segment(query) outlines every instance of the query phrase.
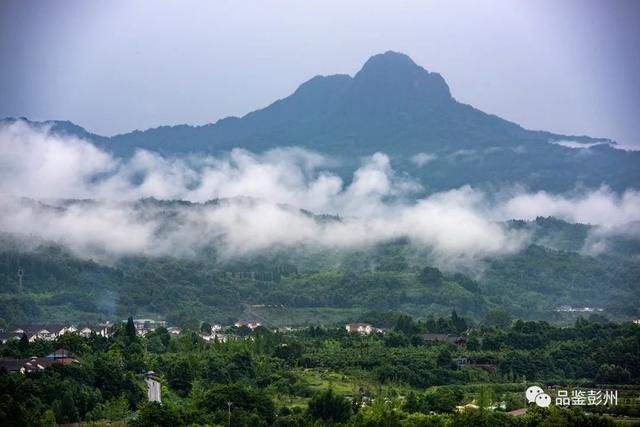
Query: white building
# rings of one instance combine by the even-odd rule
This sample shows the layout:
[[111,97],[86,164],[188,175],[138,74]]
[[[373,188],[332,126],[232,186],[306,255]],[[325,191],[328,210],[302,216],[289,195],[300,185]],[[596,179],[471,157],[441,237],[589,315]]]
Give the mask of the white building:
[[374,329],[370,324],[362,323],[351,323],[345,325],[345,329],[350,333],[354,333],[367,334],[367,335],[374,331]]
[[161,384],[155,376],[155,372],[149,370],[145,377],[145,381],[148,387],[148,401],[153,401],[161,403]]
[[261,323],[256,321],[237,321],[234,325],[234,326],[239,328],[245,326],[252,330],[252,331],[256,329],[257,327],[261,326]]

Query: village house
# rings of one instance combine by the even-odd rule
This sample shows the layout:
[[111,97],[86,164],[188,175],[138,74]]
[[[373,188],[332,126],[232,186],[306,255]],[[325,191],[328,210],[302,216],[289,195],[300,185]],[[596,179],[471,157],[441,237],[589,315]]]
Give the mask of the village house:
[[282,327],[274,328],[273,332],[288,333],[296,331],[303,329],[299,327],[283,326]]
[[373,328],[371,325],[364,323],[351,323],[345,325],[345,329],[350,333],[370,334],[373,330]]
[[81,336],[87,338],[93,333],[97,335],[106,337],[110,336],[113,332],[113,324],[108,321],[101,323],[97,324],[83,325],[71,325],[66,327],[59,335],[66,333],[76,333]]
[[84,337],[88,337],[93,333],[106,337],[111,335],[113,331],[113,326],[110,322],[106,322],[95,325],[78,326],[69,324],[60,324],[26,325],[17,327],[7,332],[0,332],[0,343],[5,344],[12,339],[19,340],[24,333],[30,342],[37,340],[53,341],[60,336],[69,333],[77,333]]
[[65,349],[59,349],[44,357],[33,357],[25,359],[3,358],[0,359],[0,369],[4,368],[8,373],[17,373],[34,372],[42,370],[54,364],[61,364],[65,365],[70,363],[74,363],[79,361],[76,356]]
[[602,308],[584,306],[586,307],[574,307],[570,305],[561,305],[554,310],[557,312],[602,312],[605,310]]
[[86,338],[90,336],[94,331],[91,327],[82,325],[84,326],[69,326],[64,333],[76,333],[81,336]]
[[365,323],[350,323],[345,325],[345,329],[350,333],[358,333],[367,335],[373,333],[383,333],[384,331],[383,329],[374,327],[372,325]]
[[200,334],[200,337],[205,340],[205,341],[210,343],[213,342],[225,343],[230,341],[234,341],[239,339],[240,338],[236,335],[217,333],[214,333],[210,334]]
[[17,327],[11,331],[18,339],[25,333],[30,342],[40,339],[40,340],[51,341],[68,331],[69,325],[53,324],[49,324],[45,325],[30,325]]
[[261,326],[261,323],[256,321],[236,321],[234,325],[235,327],[240,328],[244,326],[245,326],[252,330],[252,331],[256,329],[257,327]]
[[[150,332],[154,331],[158,328],[167,326],[167,322],[163,320],[143,319],[132,319],[138,335],[143,336]],[[126,320],[122,321],[126,323]]]
[[168,327],[167,329],[168,333],[174,336],[176,336],[180,335],[182,331],[181,328],[173,326],[174,327]]
[[0,332],[0,343],[3,344],[7,344],[9,341],[14,340],[18,340],[21,338],[22,334],[17,334],[13,331],[7,332],[2,331],[4,332]]
[[106,322],[98,323],[97,325],[88,327],[92,329],[92,333],[93,332],[100,336],[107,337],[111,336],[113,333],[113,325],[111,322],[107,321]]

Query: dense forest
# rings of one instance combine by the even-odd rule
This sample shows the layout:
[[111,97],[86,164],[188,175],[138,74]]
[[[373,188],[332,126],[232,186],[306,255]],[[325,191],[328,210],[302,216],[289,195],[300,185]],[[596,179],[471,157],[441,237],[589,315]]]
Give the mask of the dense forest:
[[[218,425],[247,426],[316,426],[337,425],[360,426],[527,426],[532,425],[609,426],[624,418],[627,425],[640,417],[640,326],[578,319],[571,327],[555,327],[545,322],[512,321],[495,315],[482,324],[469,329],[469,321],[453,312],[448,316],[421,322],[396,312],[369,312],[367,319],[388,326],[384,333],[350,334],[342,327],[308,327],[283,333],[260,326],[253,331],[231,328],[238,339],[227,342],[204,342],[194,329],[174,338],[163,327],[139,337],[132,322],[118,324],[114,336],[107,338],[94,335],[86,339],[70,332],[54,341],[13,341],[1,351],[5,357],[42,356],[61,346],[76,355],[80,362],[48,367],[42,371],[24,374],[0,372],[0,424],[4,426],[45,425],[83,421],[97,425],[128,422],[132,426]],[[553,405],[547,409],[531,405],[523,416],[506,413],[522,407],[525,388],[531,385],[615,389],[620,394],[616,405],[565,408]],[[143,373],[152,369],[162,385],[162,404],[147,401]],[[466,345],[425,341],[425,333],[447,333],[466,337]]]
[[[445,314],[454,309],[463,316],[479,320],[492,310],[501,309],[518,318],[572,323],[576,315],[557,311],[558,306],[588,307],[611,320],[629,320],[640,318],[640,266],[636,260],[640,250],[636,240],[622,236],[609,238],[607,254],[591,255],[583,250],[593,230],[591,226],[568,223],[551,218],[539,218],[533,222],[511,221],[508,226],[531,234],[531,243],[518,253],[480,260],[471,268],[450,269],[437,265],[430,252],[405,240],[397,240],[362,248],[329,250],[310,247],[280,248],[228,258],[219,255],[214,245],[192,257],[125,257],[93,261],[54,243],[42,242],[28,246],[18,236],[4,234],[0,240],[0,327],[20,323],[110,320],[122,320],[132,313],[139,317],[161,317],[173,324],[204,320],[228,324],[240,318],[254,318],[273,325],[299,325],[352,320],[369,310],[400,310],[418,318]],[[18,271],[24,272],[20,290]]]

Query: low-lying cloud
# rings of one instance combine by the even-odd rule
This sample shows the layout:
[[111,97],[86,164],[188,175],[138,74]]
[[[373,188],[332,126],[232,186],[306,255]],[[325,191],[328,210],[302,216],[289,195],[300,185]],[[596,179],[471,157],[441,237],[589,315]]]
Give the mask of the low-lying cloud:
[[[266,249],[278,245],[290,246],[305,245],[327,248],[348,248],[374,244],[397,238],[408,238],[416,244],[429,249],[436,261],[445,264],[470,262],[487,257],[518,252],[527,241],[527,233],[510,229],[500,222],[510,219],[532,219],[538,216],[555,216],[571,222],[591,223],[605,229],[640,220],[640,194],[633,189],[619,195],[604,187],[594,191],[561,196],[546,193],[504,192],[498,196],[478,191],[468,186],[415,199],[422,186],[394,170],[388,156],[380,152],[364,159],[348,184],[331,170],[335,160],[300,148],[282,148],[258,154],[239,149],[216,157],[197,157],[167,158],[142,149],[128,159],[119,159],[81,139],[53,134],[46,127],[34,128],[23,122],[0,127],[0,231],[34,236],[63,243],[82,256],[138,254],[188,256],[213,243],[228,256]],[[135,201],[146,198],[198,202],[198,205],[147,203]],[[299,209],[319,214],[338,214],[342,219],[320,221]],[[89,202],[65,203],[59,199],[93,199]],[[225,199],[216,203],[203,203],[215,199]]]
[[590,142],[590,143],[571,140],[551,140],[550,143],[568,148],[577,149],[588,149],[600,145],[608,145],[616,148],[615,144],[608,142]]
[[421,152],[418,153],[411,157],[410,161],[416,165],[416,166],[421,167],[437,159],[437,155],[429,153]]
[[547,217],[552,216],[569,222],[596,225],[608,228],[621,226],[639,220],[640,216],[640,192],[633,190],[628,190],[621,194],[617,194],[606,187],[602,187],[596,190],[567,195],[555,195],[543,191],[534,193],[523,193],[517,194],[501,202],[498,207],[498,213],[501,218],[534,219],[539,216]]

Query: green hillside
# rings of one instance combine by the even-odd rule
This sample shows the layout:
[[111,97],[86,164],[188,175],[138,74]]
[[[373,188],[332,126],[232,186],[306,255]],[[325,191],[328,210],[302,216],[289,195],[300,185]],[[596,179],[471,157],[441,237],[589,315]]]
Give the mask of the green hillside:
[[[88,260],[57,244],[41,242],[29,250],[24,240],[5,234],[0,241],[0,312],[5,323],[126,318],[130,314],[161,317],[175,323],[206,319],[222,322],[234,321],[240,318],[253,318],[276,325],[326,324],[350,319],[357,320],[362,313],[372,310],[398,310],[422,319],[456,310],[464,316],[481,319],[494,308],[509,312],[515,317],[562,322],[573,319],[572,314],[554,311],[561,305],[602,309],[598,314],[614,319],[640,318],[640,290],[637,286],[640,268],[636,260],[639,248],[623,244],[625,239],[618,239],[620,250],[606,255],[589,256],[580,252],[590,227],[556,220],[540,218],[533,222],[515,222],[510,226],[535,230],[530,245],[517,254],[484,259],[464,274],[437,269],[428,251],[401,239],[357,250],[332,250],[309,247],[282,248],[229,258],[217,253],[215,244],[193,257],[120,257],[109,262]],[[23,268],[23,291],[19,293],[17,270]]]

